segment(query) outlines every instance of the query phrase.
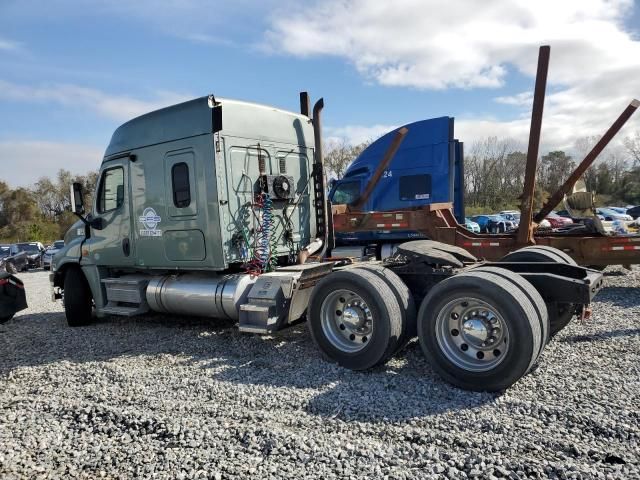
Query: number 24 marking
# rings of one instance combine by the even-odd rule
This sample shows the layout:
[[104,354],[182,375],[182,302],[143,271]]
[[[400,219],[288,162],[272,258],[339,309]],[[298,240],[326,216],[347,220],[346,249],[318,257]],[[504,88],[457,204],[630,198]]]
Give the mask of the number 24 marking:
[[388,178],[392,177],[392,170],[387,170],[383,171],[383,178]]

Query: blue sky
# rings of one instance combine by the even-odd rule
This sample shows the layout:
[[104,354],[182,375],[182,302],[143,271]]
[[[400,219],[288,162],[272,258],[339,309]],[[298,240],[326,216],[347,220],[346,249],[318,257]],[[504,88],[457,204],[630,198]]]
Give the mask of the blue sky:
[[[203,0],[164,1],[0,0],[0,163],[5,167],[19,162],[20,169],[3,168],[2,179],[14,186],[31,184],[41,175],[53,175],[61,166],[81,174],[96,167],[114,129],[128,118],[165,105],[206,94],[255,101],[297,111],[300,89],[325,98],[325,123],[328,139],[356,142],[380,135],[390,128],[422,118],[445,115],[456,116],[458,137],[469,143],[492,134],[522,143],[526,137],[537,46],[548,42],[553,48],[543,138],[544,147],[569,149],[577,137],[602,133],[631,99],[640,95],[637,78],[640,73],[640,13],[630,0],[549,2],[489,1],[485,2],[461,1],[451,6],[438,2],[417,0],[293,2],[285,0],[219,2]],[[640,128],[640,123],[634,118],[623,134]]]

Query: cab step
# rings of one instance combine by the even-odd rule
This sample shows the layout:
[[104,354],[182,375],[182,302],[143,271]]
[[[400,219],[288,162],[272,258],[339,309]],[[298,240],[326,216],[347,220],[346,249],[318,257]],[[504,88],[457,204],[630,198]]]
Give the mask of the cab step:
[[107,304],[100,310],[105,314],[125,316],[128,317],[143,314],[149,311],[149,307],[146,298],[146,289],[149,279],[145,276],[129,275],[127,276],[101,279],[106,288]]

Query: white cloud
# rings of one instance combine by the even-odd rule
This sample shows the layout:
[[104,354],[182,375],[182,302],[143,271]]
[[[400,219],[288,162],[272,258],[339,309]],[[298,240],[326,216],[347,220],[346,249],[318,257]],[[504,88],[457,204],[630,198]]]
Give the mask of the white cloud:
[[509,66],[530,75],[535,73],[536,47],[541,43],[554,44],[554,81],[562,83],[576,81],[595,65],[601,64],[614,69],[637,62],[640,55],[640,46],[620,25],[633,6],[632,0],[567,0],[560,2],[548,0],[488,0],[479,5],[476,0],[461,0],[444,5],[438,0],[397,0],[393,2],[372,2],[365,0],[331,0],[318,3],[311,8],[306,4],[296,12],[282,12],[273,18],[271,30],[267,34],[268,41],[285,53],[302,56],[323,54],[342,57],[352,62],[360,72],[384,85],[407,86],[420,88],[477,87],[497,87],[502,85]]
[[[48,176],[53,178],[61,167],[75,174],[85,174],[90,171],[98,169],[104,153],[104,147],[98,147],[90,145],[70,143],[63,143],[40,141],[0,141],[0,164],[2,168],[2,179],[14,188],[20,186],[30,186],[42,176]],[[23,167],[28,164],[28,168]]]
[[[640,41],[623,26],[634,6],[632,0],[567,0],[563,1],[489,0],[479,3],[474,0],[461,0],[444,4],[436,0],[397,0],[393,2],[373,2],[362,0],[327,0],[296,10],[281,11],[272,17],[272,25],[265,38],[272,50],[299,57],[323,55],[342,58],[351,63],[367,80],[388,86],[433,89],[461,88],[472,89],[498,88],[504,85],[509,71],[514,70],[529,77],[535,76],[539,44],[551,44],[551,60],[548,81],[551,86],[545,105],[542,140],[544,146],[551,148],[570,148],[577,137],[602,134],[634,96],[640,95]],[[493,101],[514,107],[513,119],[505,121],[479,118],[459,118],[457,124],[457,136],[468,142],[488,134],[514,138],[522,142],[527,141],[532,94],[528,91],[515,95],[495,97]],[[622,134],[640,126],[638,119],[632,119]],[[462,110],[464,106],[452,105],[452,109]],[[352,126],[348,129],[368,128]]]
[[13,52],[19,51],[22,48],[20,43],[2,38],[0,38],[0,51],[4,51]]
[[532,105],[533,97],[533,92],[522,92],[516,95],[506,96],[500,96],[493,99],[498,103],[517,106],[527,107]]
[[346,143],[353,145],[357,145],[365,142],[374,140],[393,129],[393,125],[378,125],[370,126],[350,125],[339,127],[326,127],[324,131],[325,141],[328,145]]
[[22,85],[0,80],[0,99],[15,101],[42,103],[55,103],[66,107],[87,109],[95,112],[102,116],[121,121],[127,120],[139,115],[173,104],[181,102],[193,97],[189,95],[165,91],[157,91],[151,100],[142,100],[125,95],[114,95],[92,88],[70,84],[60,84],[33,86]]

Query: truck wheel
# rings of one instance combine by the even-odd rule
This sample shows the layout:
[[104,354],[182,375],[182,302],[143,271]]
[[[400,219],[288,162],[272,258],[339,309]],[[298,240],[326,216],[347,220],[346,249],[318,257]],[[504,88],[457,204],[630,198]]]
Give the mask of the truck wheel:
[[418,336],[425,355],[435,370],[447,381],[461,388],[479,391],[500,391],[510,386],[527,373],[537,358],[542,340],[539,318],[531,301],[512,283],[492,273],[479,272],[475,274],[460,274],[442,281],[433,287],[422,303],[418,315]]
[[[548,253],[550,257],[558,258],[561,263],[572,265],[578,265],[573,258],[565,252],[561,250],[556,248],[543,245],[531,245],[533,246],[528,246],[511,253],[533,251],[540,252],[544,252]],[[512,254],[508,254],[505,258],[509,256]]]
[[502,268],[495,267],[481,266],[465,273],[470,274],[483,272],[492,273],[501,277],[515,285],[522,293],[528,297],[536,311],[540,324],[542,339],[539,355],[543,351],[548,339],[550,327],[547,307],[541,295],[530,282],[518,274]]
[[[529,246],[510,253],[501,259],[501,261],[544,262],[552,262],[563,263],[571,265],[577,265],[574,259],[561,250],[546,246]],[[547,306],[549,317],[549,339],[555,335],[569,324],[575,313],[575,305],[566,303],[553,303],[549,302]]]
[[308,324],[313,340],[325,358],[347,368],[355,370],[364,370],[386,362],[396,349],[402,330],[402,316],[400,306],[393,291],[386,282],[373,272],[359,268],[353,268],[332,273],[323,278],[315,287],[308,309]]
[[381,265],[365,265],[367,266],[358,267],[372,272],[384,280],[394,293],[401,310],[402,322],[402,329],[396,349],[394,353],[397,353],[405,347],[411,339],[417,336],[417,324],[416,319],[417,313],[413,296],[406,284],[402,280],[394,271]]
[[17,270],[14,264],[10,262],[8,262],[5,266],[6,273],[13,274],[17,273]]
[[70,327],[84,326],[90,323],[92,315],[92,295],[86,278],[79,268],[72,268],[66,273],[64,281],[64,305],[67,322]]

